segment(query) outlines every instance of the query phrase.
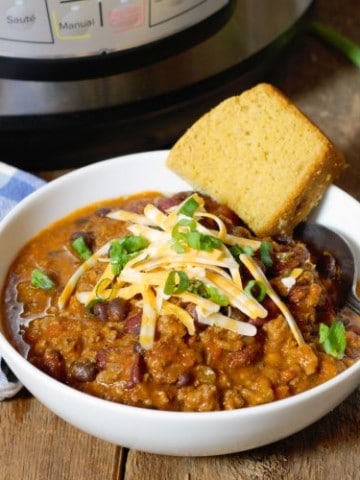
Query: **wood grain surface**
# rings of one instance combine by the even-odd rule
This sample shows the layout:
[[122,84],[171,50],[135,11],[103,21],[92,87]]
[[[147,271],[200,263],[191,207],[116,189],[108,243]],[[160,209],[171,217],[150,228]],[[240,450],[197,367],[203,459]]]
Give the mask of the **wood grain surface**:
[[358,430],[360,418],[359,404],[360,398],[360,390],[356,390],[345,402],[319,422],[288,438],[268,446],[245,452],[223,456],[195,458],[182,458],[161,456],[132,451],[128,453],[126,468],[126,480],[152,480],[158,478],[162,480],[198,480],[202,479],[241,480],[275,480],[292,479],[296,480],[343,479],[355,479],[360,467],[360,447]]
[[0,430],[1,434],[0,447],[0,480],[10,479],[23,480],[73,480],[92,479],[118,479],[123,450],[110,444],[94,438],[67,424],[30,396],[26,391],[22,391],[16,399],[2,402],[0,406]]
[[[202,458],[161,456],[125,449],[94,438],[65,423],[44,407],[24,390],[14,399],[0,403],[0,480],[235,480],[280,480],[284,479],[305,480],[353,480],[360,477],[360,412],[360,388],[336,409],[313,425],[290,437],[268,446],[246,452],[223,456]],[[350,166],[338,182],[339,186],[360,200],[360,71],[335,50],[309,34],[305,34],[296,40],[265,80],[272,82],[291,97],[345,153]],[[358,0],[314,0],[314,18],[329,24],[360,43],[360,5]],[[41,177],[50,180],[66,172],[40,172]]]

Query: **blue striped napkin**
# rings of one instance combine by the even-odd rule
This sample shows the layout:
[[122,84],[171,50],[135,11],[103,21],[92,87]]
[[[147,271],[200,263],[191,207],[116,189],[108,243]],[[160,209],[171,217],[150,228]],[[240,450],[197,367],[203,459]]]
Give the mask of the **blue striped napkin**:
[[[0,162],[0,220],[21,200],[34,191],[42,186],[45,182],[37,177],[7,164]],[[14,376],[2,358],[0,353],[0,401],[13,396],[23,387]]]
[[44,184],[44,181],[37,177],[14,167],[0,162],[0,220],[22,199]]

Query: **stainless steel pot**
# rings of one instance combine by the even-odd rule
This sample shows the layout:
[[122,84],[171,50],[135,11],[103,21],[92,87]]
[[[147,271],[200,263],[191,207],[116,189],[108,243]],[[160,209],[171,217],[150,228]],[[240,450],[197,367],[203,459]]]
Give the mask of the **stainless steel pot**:
[[1,0],[0,8],[0,116],[23,115],[39,115],[89,110],[128,104],[181,90],[241,64],[288,32],[309,7],[311,0],[241,0],[234,2],[219,0]]

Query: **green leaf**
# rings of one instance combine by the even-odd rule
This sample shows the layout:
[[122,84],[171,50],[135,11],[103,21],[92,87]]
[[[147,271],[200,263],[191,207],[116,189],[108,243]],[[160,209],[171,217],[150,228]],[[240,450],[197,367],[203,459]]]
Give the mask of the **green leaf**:
[[31,275],[31,285],[37,288],[39,288],[45,290],[49,290],[55,287],[55,284],[45,273],[38,269],[34,269]]
[[322,345],[326,353],[338,359],[342,359],[344,355],[346,347],[346,333],[345,328],[343,323],[339,321],[331,323],[330,327],[325,324],[321,323],[319,329],[319,341]]

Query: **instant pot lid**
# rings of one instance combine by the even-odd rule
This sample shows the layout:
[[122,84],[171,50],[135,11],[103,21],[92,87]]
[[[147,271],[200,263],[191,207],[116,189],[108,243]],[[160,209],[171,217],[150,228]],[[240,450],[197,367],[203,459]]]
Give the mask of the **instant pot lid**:
[[[194,46],[167,58],[143,67],[105,77],[71,81],[35,81],[0,79],[0,140],[3,146],[3,158],[11,163],[33,169],[46,169],[79,165],[129,152],[167,147],[200,115],[227,96],[238,93],[260,79],[284,48],[304,24],[312,0],[238,0],[235,4],[233,14],[226,24],[209,37]],[[17,140],[21,131],[21,145]]]

